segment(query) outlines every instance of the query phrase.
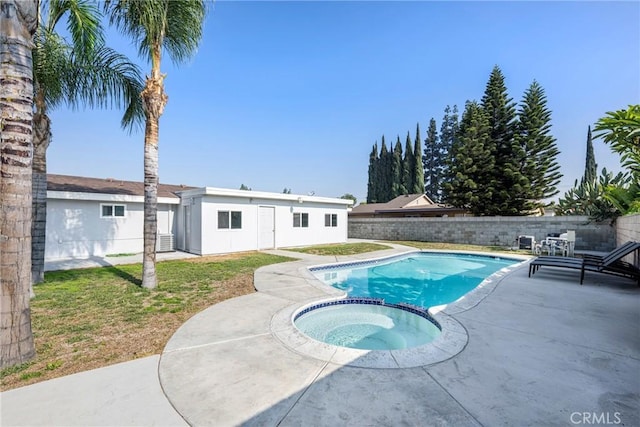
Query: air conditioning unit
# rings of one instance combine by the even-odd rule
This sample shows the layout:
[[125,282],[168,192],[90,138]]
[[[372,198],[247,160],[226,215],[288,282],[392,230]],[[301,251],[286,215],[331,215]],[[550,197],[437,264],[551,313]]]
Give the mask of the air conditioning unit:
[[156,242],[156,252],[170,252],[174,251],[174,239],[173,234],[158,234]]

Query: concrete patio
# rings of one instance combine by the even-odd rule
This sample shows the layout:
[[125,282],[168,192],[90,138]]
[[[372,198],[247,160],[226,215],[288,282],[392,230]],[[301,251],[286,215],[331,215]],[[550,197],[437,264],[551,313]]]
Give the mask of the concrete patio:
[[[472,304],[452,305],[445,311],[463,327],[468,337],[462,351],[438,363],[410,368],[375,369],[335,363],[310,356],[280,340],[273,330],[273,319],[286,308],[328,296],[328,291],[305,273],[307,266],[336,261],[335,257],[301,256],[303,260],[264,267],[256,271],[255,284],[258,292],[217,304],[191,318],[172,336],[162,355],[108,367],[1,393],[2,425],[194,425],[198,426],[265,425],[297,426],[428,425],[548,425],[603,424],[640,425],[640,290],[633,281],[588,272],[583,286],[578,285],[579,272],[545,267],[528,279],[526,264],[499,278]],[[395,253],[407,248],[359,256],[363,258]]]

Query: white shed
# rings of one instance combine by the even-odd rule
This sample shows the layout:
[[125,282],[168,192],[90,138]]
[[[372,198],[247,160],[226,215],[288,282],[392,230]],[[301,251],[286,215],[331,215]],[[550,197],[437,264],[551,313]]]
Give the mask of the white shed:
[[[202,255],[329,243],[338,243],[347,241],[347,213],[353,201],[344,199],[206,187],[202,188],[160,184],[158,188],[158,251],[179,250]],[[45,261],[129,253],[143,252],[143,227],[144,185],[138,182],[48,174],[47,213]]]
[[[47,208],[45,260],[88,257],[130,253],[139,253],[143,251],[143,212],[144,200],[142,183],[110,179],[102,179],[48,174],[47,179]],[[158,233],[162,236],[171,236],[175,227],[175,213],[181,201],[175,192],[189,187],[160,185],[158,193]]]
[[228,189],[206,187],[179,192],[181,198],[180,209],[177,213],[177,227],[175,231],[177,249],[201,255],[308,245],[347,242],[347,214],[352,201],[346,199]]

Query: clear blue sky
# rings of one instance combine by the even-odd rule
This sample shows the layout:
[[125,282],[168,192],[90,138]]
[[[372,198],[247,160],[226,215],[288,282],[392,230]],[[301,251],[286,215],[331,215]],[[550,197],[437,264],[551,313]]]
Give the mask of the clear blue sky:
[[[237,188],[243,183],[255,190],[279,192],[290,187],[293,193],[337,197],[350,192],[361,201],[366,199],[368,157],[373,144],[384,134],[387,141],[404,140],[409,130],[413,139],[418,122],[424,139],[430,118],[435,118],[439,129],[445,106],[457,104],[462,113],[465,100],[480,99],[493,66],[498,65],[504,73],[509,94],[517,103],[534,78],[545,89],[552,116],[552,133],[562,154],[558,157],[564,177],[560,186],[561,195],[584,173],[587,128],[607,112],[640,103],[640,2],[241,2],[219,1],[211,5],[199,51],[191,61],[176,68],[166,56],[162,67],[169,101],[160,122],[159,176],[162,183]],[[128,135],[119,128],[119,110],[73,111],[60,107],[52,113],[53,141],[48,151],[49,173],[132,180],[143,180],[143,131]],[[598,169],[620,170],[619,157],[597,139],[594,143]],[[110,45],[135,59],[147,73],[150,66],[139,59],[130,44],[110,31]]]

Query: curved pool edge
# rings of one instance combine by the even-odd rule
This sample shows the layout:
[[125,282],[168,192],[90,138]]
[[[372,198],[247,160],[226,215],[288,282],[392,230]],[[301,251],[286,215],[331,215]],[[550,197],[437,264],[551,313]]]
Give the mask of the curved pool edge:
[[397,254],[360,260],[311,265],[299,268],[299,273],[309,285],[322,290],[329,295],[324,298],[313,298],[303,302],[298,302],[287,307],[274,314],[270,323],[271,334],[286,347],[301,355],[339,365],[368,368],[387,369],[410,368],[431,365],[445,361],[460,353],[465,348],[468,341],[468,334],[463,324],[451,316],[472,309],[493,292],[499,283],[510,273],[526,264],[532,257],[516,254],[500,255],[500,257],[519,261],[511,266],[505,267],[489,276],[471,291],[452,303],[429,308],[428,312],[441,326],[441,334],[433,341],[427,344],[409,349],[395,350],[361,350],[336,346],[315,340],[305,335],[294,326],[294,314],[308,306],[347,298],[346,292],[339,291],[341,295],[336,295],[337,289],[322,282],[311,273],[310,268],[360,264],[370,262],[384,262],[390,259],[409,255],[417,252],[456,253],[496,257],[496,254],[474,251],[408,250]]
[[477,286],[472,290],[457,300],[448,304],[432,307],[431,306],[430,311],[437,312],[443,312],[449,315],[457,314],[468,310],[476,306],[489,295],[491,294],[507,275],[525,265],[531,259],[526,256],[521,258],[516,258],[519,262],[510,266],[505,267],[488,276]]
[[469,250],[461,250],[451,249],[447,250],[431,249],[407,249],[393,254],[367,258],[360,258],[351,260],[339,261],[317,264],[313,264],[306,267],[310,270],[315,269],[319,270],[340,267],[358,266],[371,263],[386,262],[395,258],[402,258],[417,253],[455,254],[468,255],[475,255],[496,258],[506,259],[523,262],[531,259],[534,257],[529,255],[519,254],[495,253]]
[[434,253],[475,255],[514,260],[515,264],[503,268],[485,278],[480,284],[457,300],[450,303],[428,308],[430,314],[441,312],[451,315],[466,311],[474,307],[495,290],[497,286],[507,274],[521,267],[531,260],[532,256],[517,254],[498,254],[478,251],[456,250],[415,249],[380,257],[374,257],[367,259],[310,265],[300,268],[299,272],[309,284],[323,291],[329,295],[337,295],[335,291],[343,292],[342,297],[348,297],[345,292],[324,283],[312,274],[311,269],[321,269],[339,266],[363,265],[369,263],[386,262],[395,258],[400,258],[416,253]]
[[437,338],[427,344],[407,349],[395,350],[362,350],[336,346],[315,340],[307,336],[296,328],[293,323],[293,319],[296,313],[308,307],[326,302],[335,301],[343,298],[326,298],[320,300],[316,299],[302,303],[293,304],[279,311],[272,317],[270,326],[272,335],[287,348],[301,355],[321,360],[333,364],[365,368],[392,369],[408,368],[429,365],[441,362],[454,356],[463,350],[468,340],[468,335],[462,324],[449,315],[442,313],[428,313],[440,324],[441,332]]

